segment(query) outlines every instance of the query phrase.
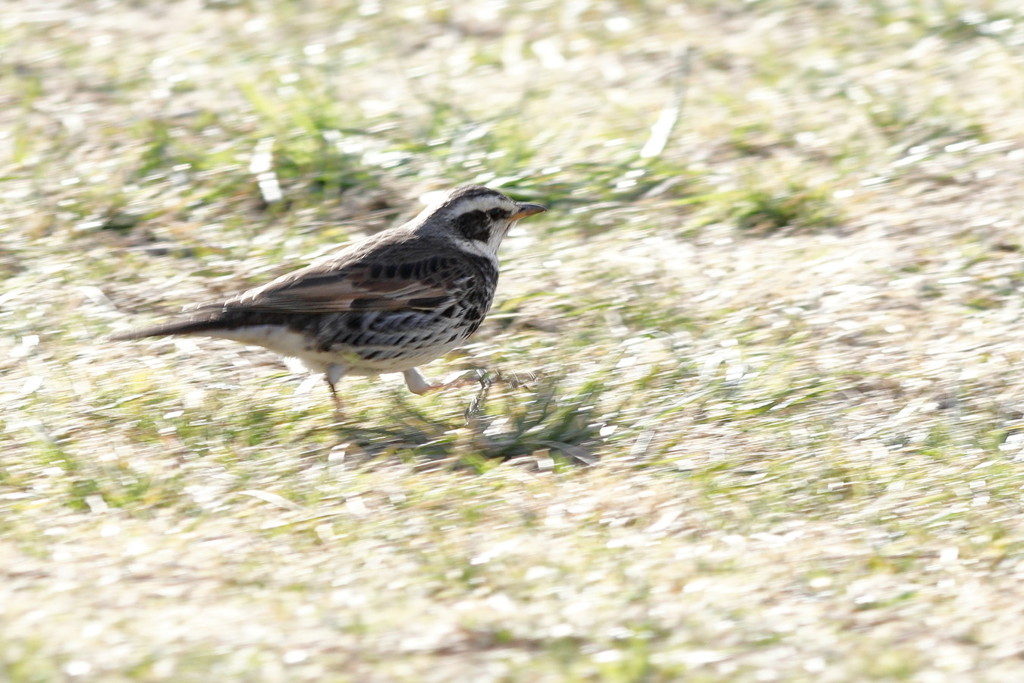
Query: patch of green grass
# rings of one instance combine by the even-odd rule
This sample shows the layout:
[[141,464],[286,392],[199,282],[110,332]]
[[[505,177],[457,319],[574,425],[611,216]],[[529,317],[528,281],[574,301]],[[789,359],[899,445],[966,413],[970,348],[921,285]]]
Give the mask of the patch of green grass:
[[827,190],[795,184],[791,184],[781,189],[751,188],[736,196],[731,211],[738,228],[750,234],[759,235],[769,234],[784,229],[800,230],[829,228],[839,224],[840,218]]

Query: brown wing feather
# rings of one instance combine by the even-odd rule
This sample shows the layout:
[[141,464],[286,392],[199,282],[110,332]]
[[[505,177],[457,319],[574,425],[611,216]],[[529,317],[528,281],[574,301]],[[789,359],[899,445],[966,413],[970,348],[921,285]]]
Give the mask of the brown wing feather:
[[262,310],[303,314],[377,310],[384,311],[407,310],[429,310],[446,302],[453,294],[451,288],[455,283],[438,272],[431,272],[430,277],[422,279],[415,275],[424,271],[420,266],[426,259],[421,249],[408,249],[399,243],[382,245],[372,250],[347,251],[283,276],[263,286],[248,291],[226,302],[214,304],[210,308]]
[[394,310],[423,308],[423,300],[447,299],[449,292],[444,286],[427,284],[418,280],[394,277],[390,278],[373,278],[369,276],[369,268],[348,268],[340,273],[300,280],[279,288],[271,288],[248,294],[228,303],[228,307],[240,307],[301,313],[320,313],[343,312],[355,310]]

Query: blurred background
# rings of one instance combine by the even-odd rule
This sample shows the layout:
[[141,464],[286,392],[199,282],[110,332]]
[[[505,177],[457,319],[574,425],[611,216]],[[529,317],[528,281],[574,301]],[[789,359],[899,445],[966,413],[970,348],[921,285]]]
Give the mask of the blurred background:
[[[425,2],[214,1],[0,3],[0,440],[0,677],[12,680],[625,680],[1012,680],[1021,675],[1021,479],[1024,448],[1021,311],[1024,136],[1024,11],[1011,0]],[[470,346],[427,371],[487,369],[503,381],[420,399],[389,379],[344,383],[349,422],[334,423],[328,393],[291,373],[271,353],[214,341],[108,342],[106,336],[267,280],[347,242],[414,216],[426,193],[478,182],[550,208],[506,239],[496,306]]]

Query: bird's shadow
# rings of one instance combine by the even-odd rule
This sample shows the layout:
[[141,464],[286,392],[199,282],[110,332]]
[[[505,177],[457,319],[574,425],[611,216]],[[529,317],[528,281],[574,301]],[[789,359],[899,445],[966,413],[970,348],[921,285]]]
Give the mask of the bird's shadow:
[[391,404],[386,419],[343,418],[330,425],[342,446],[360,460],[367,461],[395,457],[421,464],[444,462],[460,468],[485,469],[488,463],[541,454],[569,463],[587,465],[594,464],[602,424],[597,416],[598,396],[605,387],[593,382],[580,386],[569,386],[565,376],[504,374],[499,372],[481,372],[478,377],[478,388],[462,413],[439,420],[429,407],[403,391],[388,397]]

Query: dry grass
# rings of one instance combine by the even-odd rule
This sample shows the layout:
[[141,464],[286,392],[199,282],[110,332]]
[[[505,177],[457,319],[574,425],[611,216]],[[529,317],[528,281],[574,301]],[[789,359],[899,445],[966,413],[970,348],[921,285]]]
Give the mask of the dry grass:
[[[1024,448],[1021,227],[1024,223],[1021,121],[1023,15],[1015,2],[880,2],[472,3],[207,2],[75,3],[35,10],[16,2],[3,8],[0,128],[0,427],[0,677],[9,680],[695,681],[1014,680],[1023,677]],[[210,341],[106,343],[105,335],[268,278],[348,239],[409,216],[422,192],[465,182],[491,182],[552,209],[506,242],[499,302],[471,348],[430,368],[431,375],[475,367],[530,380],[421,398],[386,380],[345,384],[350,420],[334,423],[328,396],[263,352]]]

